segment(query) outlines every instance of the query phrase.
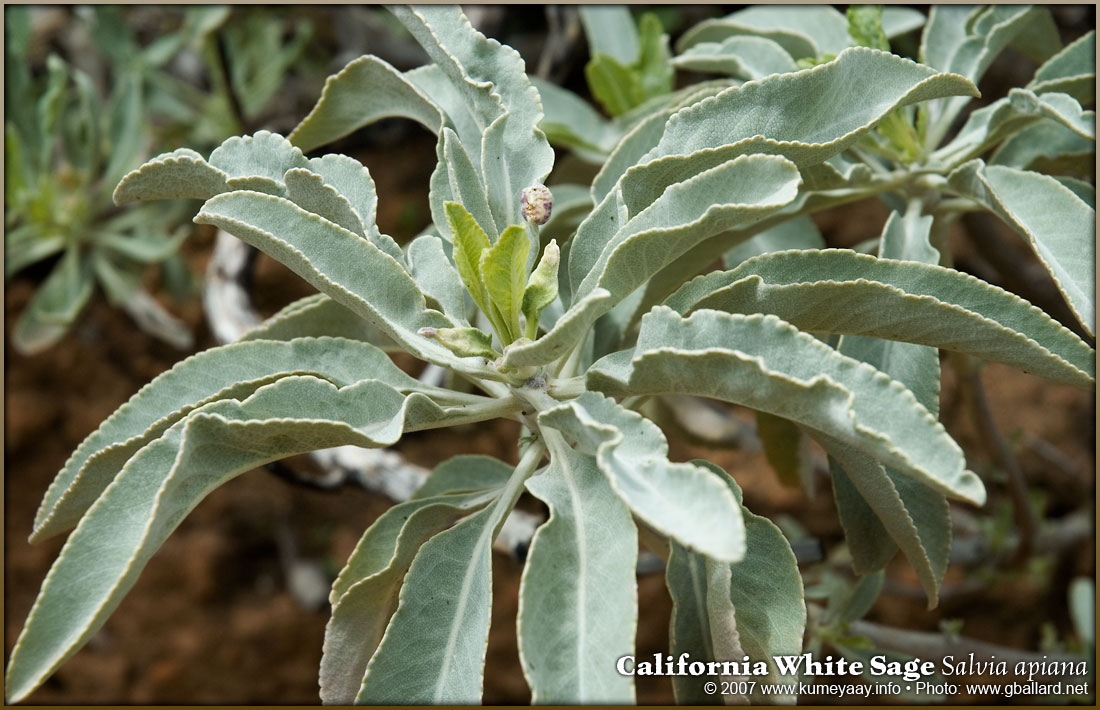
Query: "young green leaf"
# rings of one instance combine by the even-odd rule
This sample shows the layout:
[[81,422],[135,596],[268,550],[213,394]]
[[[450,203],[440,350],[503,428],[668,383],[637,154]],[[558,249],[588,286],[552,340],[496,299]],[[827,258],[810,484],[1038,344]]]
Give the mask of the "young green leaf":
[[500,355],[492,348],[492,336],[476,328],[460,328],[422,329],[421,334],[438,341],[459,357],[483,357],[491,360],[495,359]]
[[453,256],[456,268],[466,288],[479,308],[489,316],[489,298],[480,271],[480,265],[483,254],[491,247],[488,236],[471,215],[461,204],[454,202],[446,202],[444,206],[446,216],[451,232],[454,245]]
[[522,335],[519,321],[525,284],[527,279],[527,259],[530,248],[530,241],[526,228],[514,224],[504,230],[496,243],[482,252],[479,264],[479,272],[488,297],[501,316],[505,329],[501,336],[508,335],[508,343]]
[[558,272],[560,253],[556,240],[552,239],[543,250],[543,254],[529,279],[522,298],[522,311],[526,319],[526,336],[533,341],[537,335],[538,319],[540,312],[556,300],[558,293]]
[[883,7],[879,5],[858,5],[854,4],[849,6],[846,12],[848,24],[848,33],[856,45],[868,47],[884,51],[890,51],[889,41],[883,28]]

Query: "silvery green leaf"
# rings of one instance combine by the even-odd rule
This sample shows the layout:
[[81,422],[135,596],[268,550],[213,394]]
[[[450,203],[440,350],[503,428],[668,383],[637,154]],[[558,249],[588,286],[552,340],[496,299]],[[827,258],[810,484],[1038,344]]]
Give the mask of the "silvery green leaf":
[[321,702],[330,705],[349,705],[354,703],[369,661],[375,651],[396,608],[401,583],[418,549],[434,535],[450,527],[473,508],[481,507],[490,502],[483,494],[441,496],[407,502],[390,508],[367,530],[333,587],[331,619],[327,623],[319,676]]
[[113,193],[114,202],[119,205],[136,200],[153,200],[178,198],[207,199],[227,190],[226,182],[229,176],[226,172],[210,165],[198,152],[185,148],[161,155],[148,161],[140,167],[124,176]]
[[345,136],[382,118],[400,116],[417,121],[433,132],[438,133],[443,122],[439,107],[402,74],[385,61],[372,55],[366,55],[349,62],[341,71],[327,78],[318,102],[288,137],[291,142],[307,152]]
[[[744,314],[772,313],[808,332],[865,335],[933,346],[1003,362],[1050,379],[1082,387],[1092,387],[1094,376],[1094,352],[1079,338],[1038,309],[1013,294],[952,269],[931,265],[880,259],[845,250],[776,252],[748,260],[732,271],[707,274],[686,284],[665,303],[683,314],[703,307]],[[856,310],[862,315],[858,320],[850,316]]]
[[831,7],[825,6],[753,6],[726,16],[724,19],[764,31],[786,30],[800,33],[812,40],[817,50],[813,57],[817,57],[826,54],[837,54],[852,44],[847,31],[847,21],[844,15]]
[[546,334],[531,343],[518,342],[505,348],[503,366],[507,369],[516,369],[529,366],[536,366],[548,364],[564,356],[586,336],[596,319],[609,310],[611,306],[611,294],[603,288],[596,288],[574,304],[554,325]]
[[424,360],[456,366],[454,356],[440,345],[416,334],[421,327],[450,327],[454,325],[440,313],[428,310],[423,294],[403,266],[373,244],[320,217],[307,212],[287,200],[254,192],[242,191],[220,195],[207,201],[194,219],[196,223],[214,225],[271,255],[317,288],[370,322],[411,353]]
[[208,161],[210,165],[227,173],[227,189],[232,190],[251,190],[276,195],[285,195],[284,174],[292,168],[309,168],[309,162],[301,150],[280,135],[266,131],[259,131],[252,136],[230,137],[212,152]]
[[377,194],[374,182],[367,168],[353,158],[338,154],[329,154],[310,159],[308,169],[322,178],[325,184],[331,187],[350,204],[352,210],[363,227],[365,237],[400,263],[405,263],[401,249],[391,237],[380,232],[376,225],[377,203]]
[[559,430],[575,444],[581,453],[595,456],[600,470],[610,481],[613,489],[634,514],[661,533],[716,560],[731,562],[741,559],[745,551],[744,529],[739,505],[720,479],[707,469],[690,463],[670,463],[667,458],[667,441],[658,427],[640,415],[595,392],[586,392],[579,397],[542,412],[539,417],[540,424]]
[[1051,93],[1038,96],[1025,89],[1011,89],[1008,96],[971,113],[963,127],[952,141],[933,153],[933,158],[950,166],[956,166],[984,152],[1001,141],[1017,132],[1045,119],[1058,123],[1084,139],[1095,142],[1095,112],[1083,110],[1076,100],[1066,94]]
[[346,230],[366,239],[366,231],[361,220],[346,197],[342,196],[332,185],[327,185],[321,176],[304,168],[291,168],[284,176],[286,187],[286,198],[308,212],[318,215]]
[[[437,210],[446,210],[445,204],[450,201],[460,202],[486,234],[491,243],[497,241],[499,234],[490,206],[479,168],[475,166],[456,133],[448,127],[444,127],[441,134],[441,140],[437,145],[437,154],[441,157],[432,177],[432,190],[429,197],[432,201],[433,220],[438,220]],[[441,220],[435,222],[444,238],[453,234],[449,219],[444,213]],[[436,188],[436,182],[446,179],[446,189]]]
[[[533,184],[543,183],[553,164],[554,154],[545,136],[537,127],[543,116],[538,94],[524,72],[524,62],[515,50],[479,34],[457,7],[418,6],[414,8],[391,8],[394,13],[458,90],[483,134],[497,119],[504,119],[498,127],[501,151],[493,156],[480,155],[486,185],[507,185],[506,195],[496,191],[490,193],[490,199],[501,199],[500,208],[493,204],[498,229],[521,222],[519,196],[523,189]],[[467,138],[459,131],[465,145]]]
[[1055,281],[1056,285],[1079,321],[1090,334],[1095,330],[1095,211],[1071,191],[1049,176],[997,165],[985,166],[981,160],[974,160],[959,167],[947,177],[952,188],[984,205],[1026,238]]
[[[673,600],[673,610],[670,622],[670,653],[676,656],[687,651],[693,660],[740,661],[742,657],[716,653],[716,633],[722,628],[713,620],[715,567],[726,567],[728,578],[723,586],[741,650],[753,661],[766,661],[769,668],[768,676],[754,677],[760,683],[785,683],[794,680],[780,675],[772,660],[777,655],[801,653],[806,614],[802,581],[795,556],[782,532],[766,518],[743,508],[746,530],[746,556],[733,565],[720,565],[672,541],[666,571],[666,582]],[[714,704],[718,698],[701,692],[705,677],[673,677],[673,689],[680,704]],[[740,504],[743,500],[740,488],[726,472],[707,462],[697,461],[721,476]],[[756,694],[749,698],[755,702],[784,702],[787,698]]]
[[[368,380],[342,388],[314,377],[289,377],[264,386],[243,401],[223,400],[202,406],[135,453],[78,524],[55,561],[13,651],[8,668],[6,692],[9,701],[19,701],[37,687],[99,629],[137,579],[146,562],[181,521],[210,491],[241,473],[286,456],[338,445],[385,446],[399,439],[406,424],[421,424],[443,413],[422,394],[405,396],[378,380]],[[70,632],[57,633],[59,623]]]
[[467,98],[461,87],[452,82],[451,76],[434,63],[406,71],[403,76],[425,96],[431,97],[432,102],[438,107],[444,119],[444,125],[452,129],[461,140],[462,144],[474,162],[480,163],[481,151],[481,138],[484,127],[480,125],[477,113],[471,111],[466,102]]
[[922,27],[925,23],[925,16],[919,11],[909,8],[899,6],[887,5],[883,7],[882,24],[888,38],[893,38]]
[[397,605],[400,585],[417,551],[432,536],[446,529],[470,512],[491,502],[493,492],[506,482],[512,469],[501,461],[484,456],[458,456],[439,465],[417,493],[416,499],[391,507],[367,529],[333,585],[330,600],[333,606],[332,616],[327,626],[320,672],[321,698],[325,704],[351,704],[358,693],[368,664]]
[[1081,136],[1058,122],[1048,119],[1042,119],[1006,139],[988,159],[989,165],[998,165],[1056,175],[1067,173],[1087,175],[1095,170],[1095,141]]
[[243,335],[240,341],[265,340],[286,341],[301,337],[313,337],[330,336],[364,341],[384,351],[399,350],[398,346],[386,335],[357,315],[325,294],[315,294],[291,303]]
[[843,151],[899,107],[947,95],[978,96],[977,88],[964,77],[943,73],[889,53],[861,47],[853,47],[843,51],[835,60],[806,70],[772,76],[723,91],[712,99],[680,110],[670,118],[659,144],[621,178],[624,199],[632,214],[654,200],[669,185],[742,154],[759,152],[784,155],[801,167],[820,163]]
[[[97,245],[117,254],[126,259],[145,264],[156,264],[162,262],[178,252],[182,243],[189,235],[190,229],[183,228],[170,235],[153,232],[132,232],[125,234],[103,231],[97,239]],[[147,213],[142,216],[149,220],[153,214]]]
[[1038,94],[1050,92],[1069,93],[1083,105],[1095,103],[1095,51],[1095,30],[1092,30],[1068,45],[1040,66],[1032,80],[1026,87]]
[[1009,44],[1011,48],[1036,64],[1041,65],[1061,51],[1063,47],[1059,28],[1049,7],[1045,7],[1040,4],[1038,13],[1032,17],[1025,31],[1021,32],[1015,36]]
[[591,54],[601,53],[609,56],[623,65],[629,66],[636,61],[640,53],[638,33],[632,15],[626,6],[616,6],[582,5],[578,9],[588,42]]
[[522,490],[522,484],[537,462],[529,449],[494,501],[488,507],[429,539],[417,552],[402,585],[398,605],[369,664],[355,703],[403,703],[424,704],[475,703],[480,700],[489,630],[491,598],[491,548],[493,540]]
[[749,258],[772,252],[794,249],[825,249],[825,241],[813,220],[808,217],[799,217],[785,222],[757,234],[728,252],[722,257],[726,268],[733,268]]
[[456,323],[467,325],[467,303],[462,281],[444,250],[442,240],[436,236],[427,234],[416,238],[408,245],[406,257],[411,275],[425,295],[432,298],[441,305],[442,311]]
[[591,192],[593,204],[598,206],[612,192],[622,175],[632,166],[636,164],[649,151],[657,145],[664,131],[665,124],[674,111],[672,106],[653,113],[635,125],[621,138],[611,151],[592,183]]
[[1079,179],[1063,176],[1056,176],[1055,179],[1066,188],[1070,190],[1089,206],[1091,209],[1095,210],[1096,204],[1095,188],[1092,184]]
[[[896,546],[903,551],[917,575],[932,608],[938,604],[938,592],[948,565],[951,545],[951,529],[948,505],[943,495],[913,479],[896,473],[854,448],[820,432],[813,432],[812,436],[818,441],[843,469],[849,483],[858,493]],[[850,522],[862,515],[858,510],[850,509],[847,516],[842,514],[847,538],[852,541],[853,561],[858,572],[865,573],[881,569],[893,554],[893,546],[883,546],[882,540],[866,539],[868,528],[858,525],[849,530]],[[875,551],[869,555],[865,552],[857,558],[856,551],[869,544]],[[879,526],[872,526],[871,530],[877,532]]]
[[761,37],[773,41],[781,46],[793,59],[816,58],[819,54],[819,50],[815,42],[804,33],[783,26],[764,29],[732,19],[728,16],[724,18],[705,20],[686,31],[677,42],[676,49],[681,54],[702,43],[720,43],[732,37],[743,36]]
[[775,414],[830,435],[953,497],[980,504],[985,500],[984,485],[976,475],[966,470],[961,449],[905,386],[874,368],[844,356],[818,340],[772,315],[730,315],[704,309],[685,319],[661,305],[643,317],[635,349],[606,356],[588,370],[587,386],[614,395],[681,393],[711,397]]
[[[932,6],[922,38],[919,56],[921,62],[937,69],[959,75],[977,83],[993,61],[1014,38],[1026,30],[1044,9],[1020,5],[973,6],[968,5]],[[937,145],[949,128],[952,121],[968,102],[962,98],[951,98],[928,105],[930,124],[927,143],[932,146]]]
[[492,457],[483,455],[457,455],[445,461],[434,468],[424,483],[416,490],[411,499],[416,500],[438,496],[500,489],[506,484],[513,471],[513,466]]
[[35,354],[58,342],[65,334],[91,297],[95,283],[90,260],[83,257],[78,248],[69,247],[34,294],[20,315],[12,332],[12,343],[19,352],[25,355]]
[[531,77],[532,84],[538,89],[545,115],[539,125],[553,145],[569,148],[580,158],[601,165],[620,137],[620,133],[613,124],[605,119],[588,103],[572,92],[537,77]]
[[563,244],[572,237],[580,223],[592,210],[593,204],[588,185],[564,183],[549,186],[553,197],[553,210],[549,220],[540,227],[539,234],[540,239],[544,244],[553,239]]
[[[866,573],[881,569],[900,547],[909,560],[928,596],[930,608],[938,602],[938,591],[948,564],[951,524],[947,501],[941,493],[920,484],[835,441],[818,438],[835,459],[831,463],[836,501],[856,571]],[[843,336],[837,347],[839,352],[872,365],[907,386],[921,404],[935,417],[939,411],[940,370],[938,350],[931,347],[857,336]],[[920,204],[914,201],[904,215],[892,213],[884,228],[879,251],[880,257],[936,264],[940,253],[929,243],[933,217],[920,215]]]
[[633,653],[638,618],[636,564],[638,550],[637,531],[628,510],[599,469],[595,460],[564,445],[553,449],[549,470],[528,480],[527,489],[549,507],[550,517],[534,535],[522,576],[517,627],[521,664],[532,693],[532,704],[567,702],[571,704],[603,703],[630,704],[636,702],[632,677],[618,674],[615,664],[619,657]]
[[782,484],[796,489],[803,488],[812,499],[814,489],[814,460],[806,438],[799,427],[790,421],[762,411],[755,412],[756,432],[767,461]]
[[519,321],[525,285],[527,280],[527,264],[531,243],[526,229],[516,224],[505,229],[496,243],[482,252],[479,264],[479,271],[489,299],[499,313],[513,340],[521,336]]
[[678,68],[704,72],[720,73],[747,79],[758,79],[771,74],[797,71],[795,61],[779,44],[766,38],[747,35],[728,37],[720,43],[708,42],[695,44],[680,55],[672,59],[672,64]]
[[106,420],[77,447],[48,489],[37,514],[31,540],[36,541],[65,530],[75,523],[112,480],[113,476],[132,455],[192,411],[210,402],[247,396],[259,387],[292,374],[312,374],[343,386],[365,379],[379,379],[399,389],[413,390],[420,384],[396,367],[384,353],[367,344],[334,338],[304,338],[287,342],[260,341],[233,344],[211,349],[185,359],[150,382]]
[[[606,288],[616,301],[621,300],[662,268],[703,240],[718,233],[747,226],[762,219],[796,199],[800,177],[794,164],[780,156],[753,155],[738,157],[669,187],[661,196],[632,217],[606,244],[579,284],[574,280],[573,298],[582,297],[596,287]],[[570,253],[570,272],[574,277],[583,273],[586,265],[578,259],[579,247],[586,235],[583,223],[575,238],[578,242]],[[598,210],[592,213],[586,224],[598,216]]]

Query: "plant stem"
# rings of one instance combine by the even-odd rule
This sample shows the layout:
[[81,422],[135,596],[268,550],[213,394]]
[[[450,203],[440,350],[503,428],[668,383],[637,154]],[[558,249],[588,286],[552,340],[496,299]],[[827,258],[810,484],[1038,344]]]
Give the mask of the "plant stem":
[[416,431],[444,426],[450,427],[479,422],[502,417],[508,417],[519,412],[523,409],[523,403],[514,397],[492,399],[482,403],[461,405],[445,408],[446,414],[455,414],[453,418],[449,417],[442,422],[438,422],[409,426],[405,431]]

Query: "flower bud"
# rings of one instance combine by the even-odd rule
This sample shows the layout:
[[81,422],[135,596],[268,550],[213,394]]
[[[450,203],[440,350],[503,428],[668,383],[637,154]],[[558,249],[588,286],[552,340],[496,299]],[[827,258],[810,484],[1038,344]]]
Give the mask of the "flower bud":
[[545,185],[537,184],[523,190],[521,196],[521,210],[524,216],[528,221],[538,225],[543,225],[550,219],[553,203],[553,198],[549,189]]

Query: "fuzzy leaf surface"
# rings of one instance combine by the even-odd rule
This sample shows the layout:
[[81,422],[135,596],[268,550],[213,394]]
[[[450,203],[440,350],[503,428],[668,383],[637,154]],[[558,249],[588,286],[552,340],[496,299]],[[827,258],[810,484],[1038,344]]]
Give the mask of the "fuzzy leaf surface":
[[961,272],[933,265],[880,259],[846,250],[782,251],[750,259],[731,271],[708,274],[688,282],[665,303],[683,314],[705,308],[737,313],[773,313],[804,331],[869,336],[922,344],[965,353],[1008,364],[1045,377],[1081,387],[1092,387],[1095,375],[1094,352],[1080,338],[1019,297]]
[[1027,240],[1053,278],[1056,285],[1080,323],[1091,335],[1095,330],[1095,210],[1052,177],[998,165],[987,166],[979,159],[961,166],[948,176],[951,187],[985,205]]
[[600,471],[594,458],[563,446],[554,450],[549,470],[528,480],[527,490],[548,505],[550,516],[534,535],[523,573],[517,622],[520,657],[534,704],[573,703],[635,703],[634,680],[615,671],[617,658],[633,652],[638,615],[636,570],[637,532],[629,511]]
[[986,492],[980,478],[966,469],[962,451],[924,406],[900,383],[872,367],[839,354],[835,350],[772,315],[732,315],[704,309],[685,319],[669,308],[657,307],[643,318],[636,348],[604,357],[588,370],[588,387],[614,395],[682,393],[710,397],[762,410],[826,433],[951,496],[981,505]]
[[539,414],[540,423],[560,431],[577,445],[579,452],[595,457],[600,470],[607,477],[616,493],[637,516],[662,533],[717,560],[736,561],[744,555],[744,529],[739,505],[713,472],[693,464],[668,462],[667,439],[654,423],[595,392],[588,393]]

